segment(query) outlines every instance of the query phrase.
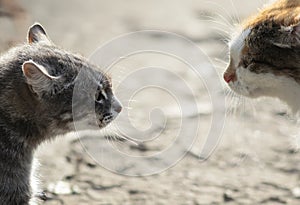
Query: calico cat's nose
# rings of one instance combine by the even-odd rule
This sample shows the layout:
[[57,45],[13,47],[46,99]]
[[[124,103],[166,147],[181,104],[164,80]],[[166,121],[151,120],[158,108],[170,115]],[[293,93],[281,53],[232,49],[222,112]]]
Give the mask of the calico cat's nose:
[[225,72],[223,76],[224,80],[228,83],[232,82],[230,81],[235,81],[236,79],[236,74],[234,73],[229,72]]

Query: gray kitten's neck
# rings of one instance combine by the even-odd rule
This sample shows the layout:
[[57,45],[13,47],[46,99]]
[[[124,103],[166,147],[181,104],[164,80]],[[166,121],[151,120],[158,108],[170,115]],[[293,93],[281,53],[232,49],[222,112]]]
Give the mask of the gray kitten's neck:
[[1,182],[0,191],[0,200],[1,204],[28,204],[30,200],[32,195],[30,185],[31,168],[33,157],[33,149],[26,142],[26,136],[24,136],[24,133],[20,133],[14,130],[8,129],[6,124],[4,120],[0,114],[0,138],[1,136],[0,145],[0,184]]

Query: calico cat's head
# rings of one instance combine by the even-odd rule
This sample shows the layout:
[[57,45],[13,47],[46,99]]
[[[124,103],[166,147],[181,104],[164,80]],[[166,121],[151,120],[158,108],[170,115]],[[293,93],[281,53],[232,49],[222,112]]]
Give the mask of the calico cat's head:
[[[88,60],[82,57],[63,50],[52,43],[47,36],[45,31],[41,25],[35,24],[29,29],[28,36],[28,43],[12,49],[0,59],[0,64],[4,69],[0,74],[1,79],[0,85],[6,92],[1,91],[0,95],[1,99],[4,98],[1,107],[6,107],[4,112],[16,119],[24,119],[29,123],[37,127],[36,129],[42,129],[47,126],[50,135],[61,134],[72,130],[71,126],[74,120],[74,116],[73,109],[81,106],[82,113],[77,113],[76,120],[83,120],[90,115],[96,117],[97,124],[100,128],[105,126],[115,119],[121,111],[122,107],[120,103],[114,95],[112,89],[111,79],[96,66],[88,62]],[[86,111],[85,102],[93,101],[93,109]],[[74,94],[81,96],[78,102],[74,102],[73,98]],[[75,93],[74,88],[79,85],[79,89]]]
[[261,96],[265,96],[276,97],[288,103],[291,108],[295,111],[299,111],[300,87],[300,0],[279,0],[263,9],[259,14],[251,18],[243,24],[241,31],[233,38],[229,44],[230,54],[230,61],[227,69],[224,74],[224,79],[228,84],[232,90],[239,94],[253,98]]

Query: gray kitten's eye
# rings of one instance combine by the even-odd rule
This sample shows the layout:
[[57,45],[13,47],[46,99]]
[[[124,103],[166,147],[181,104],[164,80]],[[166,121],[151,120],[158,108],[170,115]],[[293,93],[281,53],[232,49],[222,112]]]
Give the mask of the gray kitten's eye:
[[95,95],[95,100],[99,103],[103,103],[105,99],[106,101],[107,99],[107,95],[102,87],[99,86],[97,89],[97,91]]
[[99,103],[103,103],[104,101],[104,99],[101,93],[102,92],[97,91],[97,93],[95,95],[95,101]]

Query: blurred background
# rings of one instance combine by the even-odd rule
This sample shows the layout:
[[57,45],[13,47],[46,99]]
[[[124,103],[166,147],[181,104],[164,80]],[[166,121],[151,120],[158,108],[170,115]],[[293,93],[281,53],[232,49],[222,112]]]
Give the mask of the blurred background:
[[[147,53],[136,55],[114,64],[110,70],[117,96],[121,99],[127,117],[137,130],[145,130],[145,136],[137,136],[136,132],[131,132],[124,138],[115,131],[116,126],[109,127],[103,132],[86,131],[79,136],[72,133],[41,146],[37,154],[41,165],[39,169],[42,187],[49,197],[43,204],[98,205],[109,204],[114,205],[191,204],[195,205],[216,204],[300,204],[300,164],[298,123],[287,114],[285,105],[274,99],[248,100],[232,94],[223,82],[221,73],[225,70],[228,59],[227,41],[237,30],[235,26],[250,15],[254,14],[267,2],[262,0],[245,1],[235,0],[182,0],[131,0],[127,1],[117,0],[106,1],[96,0],[37,1],[33,0],[0,0],[0,51],[4,52],[12,46],[25,42],[28,27],[35,22],[41,23],[54,43],[66,49],[89,57],[104,44],[127,33],[144,30],[156,30],[174,33],[192,41],[203,53],[202,70],[215,68],[218,75],[209,75],[211,82],[222,83],[221,88],[212,94],[208,91],[205,81],[184,63],[173,57],[160,54]],[[173,145],[183,120],[189,125],[197,122],[197,128],[192,127],[185,135],[193,134],[195,138],[189,149],[182,151],[184,158],[180,157],[170,164],[149,176],[140,173],[137,165],[129,163],[113,155],[107,155],[107,144],[127,156],[143,157],[152,156]],[[201,159],[202,148],[212,127],[214,111],[226,117],[222,132],[215,144],[215,149],[208,159]],[[134,72],[151,66],[160,67],[178,76],[188,85],[193,94],[189,95],[176,86],[180,84],[169,76],[155,76],[144,75],[137,78],[127,78]],[[140,85],[152,78],[157,82],[164,82],[170,91],[173,87],[175,92],[168,94],[161,89],[152,88],[139,90]],[[226,111],[214,110],[210,96],[215,94],[226,98]],[[168,121],[164,122],[148,116],[154,108],[159,108]],[[191,110],[188,116],[182,116],[180,111],[187,108],[192,100],[196,102],[197,110]],[[177,96],[187,96],[185,107],[175,101]],[[98,160],[101,156],[113,163],[112,167],[101,164]],[[151,169],[155,162],[147,161],[142,165],[146,170]],[[152,40],[159,42],[169,40],[154,35]],[[128,88],[139,91],[129,95]],[[121,119],[114,124],[124,126]],[[157,134],[154,140],[150,138],[153,134]],[[139,177],[129,176],[128,172]]]

